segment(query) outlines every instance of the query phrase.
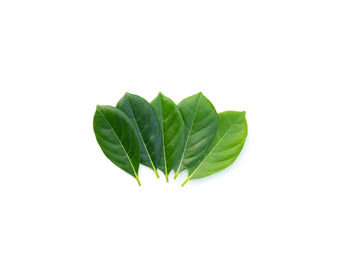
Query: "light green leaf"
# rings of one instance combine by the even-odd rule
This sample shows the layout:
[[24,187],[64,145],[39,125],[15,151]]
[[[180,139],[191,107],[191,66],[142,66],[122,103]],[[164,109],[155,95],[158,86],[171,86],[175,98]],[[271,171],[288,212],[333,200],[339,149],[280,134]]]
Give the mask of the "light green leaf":
[[117,108],[123,111],[131,120],[135,126],[137,133],[139,137],[140,143],[141,156],[140,157],[141,163],[153,169],[158,178],[159,176],[156,168],[162,154],[162,141],[160,125],[151,105],[147,101],[141,97],[130,93],[126,93],[120,100],[117,105]]
[[183,147],[184,139],[184,125],[182,117],[180,112],[178,108],[174,102],[169,98],[160,93],[151,103],[160,124],[162,135],[162,155],[159,162],[158,167],[165,175],[168,182],[168,175],[171,170],[174,166],[178,160],[180,154]]
[[184,148],[181,154],[180,160],[177,166],[175,177],[176,178],[178,173],[194,165],[201,157],[213,139],[219,122],[216,110],[212,104],[202,93],[198,93],[183,100],[177,105],[182,115],[185,125]]
[[102,150],[108,159],[109,159],[116,165],[134,177],[135,177],[139,185],[140,184],[138,177],[138,171],[140,159],[140,147],[136,129],[131,121],[125,113],[114,107],[110,106],[97,106],[93,122],[93,126],[96,138]]
[[247,135],[247,124],[245,116],[245,112],[226,111],[219,114],[219,125],[214,138],[211,144],[207,149],[205,153],[199,161],[192,167],[188,169],[189,175],[186,181],[181,185],[184,186],[190,179],[199,179],[211,175],[224,169],[231,165],[238,156],[242,149]]

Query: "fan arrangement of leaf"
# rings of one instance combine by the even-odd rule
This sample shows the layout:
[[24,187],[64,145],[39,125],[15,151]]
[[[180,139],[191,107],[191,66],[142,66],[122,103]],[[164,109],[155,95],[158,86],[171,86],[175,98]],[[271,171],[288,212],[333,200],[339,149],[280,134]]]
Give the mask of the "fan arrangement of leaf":
[[141,97],[127,92],[120,100],[115,107],[111,106],[97,106],[93,122],[93,126],[97,141],[105,155],[116,165],[137,179],[139,185],[138,171],[140,163],[151,168],[159,179],[158,169],[164,173],[167,181],[170,171],[174,170],[176,179],[178,174],[184,170],[188,170],[188,177],[182,185],[183,186],[190,180],[209,176],[226,168],[232,164],[238,156],[242,149],[247,135],[247,124],[245,116],[245,112],[229,111],[222,112],[218,114],[210,101],[201,92],[182,100],[177,106],[172,100],[161,93],[150,103]]

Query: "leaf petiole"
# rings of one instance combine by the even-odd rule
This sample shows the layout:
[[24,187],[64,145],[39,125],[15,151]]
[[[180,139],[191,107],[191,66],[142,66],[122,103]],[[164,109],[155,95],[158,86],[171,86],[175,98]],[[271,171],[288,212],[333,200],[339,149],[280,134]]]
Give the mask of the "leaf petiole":
[[185,187],[183,186],[189,181],[192,176],[189,176],[184,182],[181,186],[181,187]]
[[135,177],[137,181],[139,186],[141,186],[141,184],[139,180],[138,175],[135,176],[137,177]]
[[153,170],[155,173],[158,179],[159,178],[160,178],[156,168],[153,168]]

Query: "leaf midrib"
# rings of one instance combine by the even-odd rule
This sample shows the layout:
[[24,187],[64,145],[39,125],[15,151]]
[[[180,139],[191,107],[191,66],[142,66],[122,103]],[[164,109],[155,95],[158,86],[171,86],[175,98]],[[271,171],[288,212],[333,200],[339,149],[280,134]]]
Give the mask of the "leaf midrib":
[[196,105],[194,117],[193,117],[191,125],[186,141],[182,155],[177,171],[178,174],[180,170],[182,165],[186,150],[189,139],[193,126],[195,118],[197,114],[197,111],[200,97],[198,97]]
[[145,149],[148,157],[152,166],[153,170],[155,170],[155,167],[152,160],[146,145],[143,138],[140,130],[139,127],[138,123],[137,123],[135,115],[133,111],[132,104],[130,102],[129,97],[128,100],[131,110],[133,117],[137,125],[136,126],[140,134],[141,139]]
[[166,178],[168,176],[167,167],[166,156],[164,140],[164,129],[163,120],[164,122],[163,115],[163,101],[161,97],[160,98],[160,105],[161,115],[162,121],[161,121],[162,137],[162,144],[163,152],[164,164]]

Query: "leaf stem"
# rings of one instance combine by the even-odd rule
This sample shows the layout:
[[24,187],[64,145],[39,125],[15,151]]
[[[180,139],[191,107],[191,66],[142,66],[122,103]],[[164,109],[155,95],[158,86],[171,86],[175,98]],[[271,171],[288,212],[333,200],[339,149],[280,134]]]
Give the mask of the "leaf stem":
[[159,177],[159,173],[158,175],[157,169],[153,168],[154,171],[157,177],[158,179]]
[[174,181],[177,177],[179,173],[179,172],[178,170],[175,174],[174,179]]
[[191,176],[189,176],[184,182],[181,186],[182,187],[190,180]]
[[138,175],[135,176],[137,177],[135,177],[137,181],[139,186],[141,186],[141,184],[139,180]]
[[165,174],[166,178],[166,182],[169,182],[168,177],[168,173]]

